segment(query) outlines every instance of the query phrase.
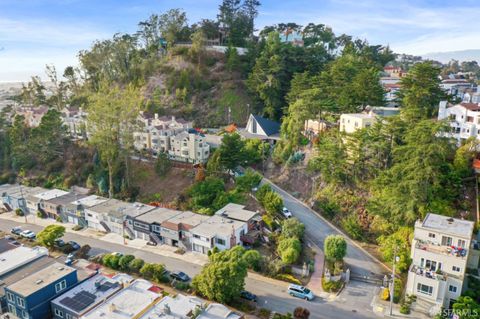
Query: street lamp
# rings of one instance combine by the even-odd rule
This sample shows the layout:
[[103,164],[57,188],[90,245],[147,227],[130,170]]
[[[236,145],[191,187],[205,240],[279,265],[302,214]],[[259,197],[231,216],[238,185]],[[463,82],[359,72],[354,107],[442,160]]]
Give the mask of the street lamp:
[[390,316],[393,316],[393,307],[394,291],[395,281],[394,283],[395,277],[395,270],[396,264],[400,259],[398,255],[397,257],[397,247],[395,247],[394,250],[394,255],[392,271],[391,280],[390,299]]

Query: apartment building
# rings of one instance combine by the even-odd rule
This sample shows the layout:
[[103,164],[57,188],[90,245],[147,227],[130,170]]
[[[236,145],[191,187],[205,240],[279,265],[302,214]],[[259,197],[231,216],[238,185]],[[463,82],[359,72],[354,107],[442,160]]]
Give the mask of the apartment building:
[[377,116],[372,112],[368,113],[369,114],[363,113],[358,113],[342,114],[340,117],[340,131],[350,134],[360,129],[366,128],[374,124],[377,120]]
[[415,222],[414,238],[412,242],[411,253],[412,263],[408,273],[408,281],[405,293],[415,295],[430,306],[429,313],[436,313],[443,307],[449,307],[462,293],[465,289],[465,275],[467,267],[478,267],[478,245],[472,239],[474,224],[473,222],[430,213],[424,220]]
[[196,164],[200,163],[204,163],[208,160],[210,153],[210,146],[206,142],[201,134],[199,134],[193,130],[189,130],[176,135],[171,137],[170,141],[171,145],[168,154],[169,158],[173,160]]
[[456,139],[459,144],[463,141],[471,137],[479,138],[480,134],[480,103],[464,102],[458,104],[452,105],[446,101],[442,101],[439,105],[438,120],[447,120],[450,126],[450,132],[446,132],[446,136]]

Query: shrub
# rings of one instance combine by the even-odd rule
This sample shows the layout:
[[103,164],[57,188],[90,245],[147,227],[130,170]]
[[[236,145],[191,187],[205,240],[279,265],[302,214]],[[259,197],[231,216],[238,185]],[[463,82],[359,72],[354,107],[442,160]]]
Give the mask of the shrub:
[[83,245],[77,252],[76,254],[77,258],[86,259],[88,258],[88,254],[91,249],[92,248],[88,245]]
[[268,215],[262,215],[262,220],[269,229],[272,230],[274,229],[274,222],[272,217]]
[[356,240],[361,240],[363,237],[363,230],[360,224],[356,215],[349,215],[349,216],[343,219],[342,218],[341,224],[343,228],[347,233],[350,237]]
[[128,266],[129,270],[130,271],[135,273],[139,273],[141,268],[142,268],[145,263],[143,259],[137,258],[135,258],[130,262]]
[[132,255],[125,255],[121,257],[120,256],[119,263],[119,269],[124,270],[122,271],[127,271],[129,270],[129,266],[130,262],[131,262],[136,258]]
[[72,229],[72,230],[77,231],[79,231],[83,229],[84,228],[80,225],[75,225]]
[[164,265],[160,264],[155,264],[145,263],[141,269],[140,268],[140,273],[144,278],[156,281],[157,282],[161,282],[163,277],[164,277],[165,269]]
[[103,256],[102,260],[102,264],[115,270],[119,268],[119,262],[121,257],[119,255],[115,254],[107,254]]
[[24,212],[19,208],[18,207],[15,211],[16,216],[24,216]]
[[390,298],[390,292],[388,288],[383,288],[380,294],[380,298],[385,301],[388,301]]
[[403,289],[403,285],[401,280],[399,279],[395,279],[394,294],[393,302],[396,303],[398,303],[400,300],[402,295]]
[[288,282],[299,285],[303,284],[301,282],[301,281],[292,275],[288,274],[278,274],[275,278],[279,280],[280,280]]
[[63,221],[61,217],[59,216],[58,215],[55,219],[57,222],[62,223],[63,223]]
[[296,218],[288,218],[290,219],[285,219],[282,223],[282,236],[287,238],[292,237],[300,239],[302,239],[304,234],[305,228],[304,224],[303,224]]
[[36,214],[38,218],[44,219],[47,218],[47,215],[43,212],[39,210],[38,212],[37,210],[37,214]]
[[183,291],[187,291],[191,289],[191,285],[189,283],[183,282],[179,282],[177,281],[174,286],[177,289]]
[[261,203],[263,202],[264,198],[267,193],[272,191],[271,187],[267,184],[262,184],[258,189],[255,195],[257,200]]
[[291,264],[296,262],[300,256],[300,255],[302,248],[300,241],[296,238],[281,238],[278,244],[277,248],[277,252],[280,256],[283,262],[287,264]]
[[400,310],[399,310],[401,314],[410,314],[410,307],[411,305],[409,303],[405,302],[403,302],[400,307]]
[[294,313],[293,315],[295,319],[308,319],[310,315],[310,311],[308,309],[300,307],[296,307],[298,308],[295,308]]
[[322,286],[325,291],[330,292],[338,292],[341,288],[343,284],[343,282],[339,280],[340,281],[330,281],[328,282],[324,279],[326,278],[322,278]]

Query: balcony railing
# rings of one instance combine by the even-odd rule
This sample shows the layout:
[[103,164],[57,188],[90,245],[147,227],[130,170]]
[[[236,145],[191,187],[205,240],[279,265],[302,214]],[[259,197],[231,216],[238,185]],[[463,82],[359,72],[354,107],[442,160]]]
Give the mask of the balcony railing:
[[410,270],[412,272],[416,274],[417,275],[432,279],[433,280],[441,281],[445,281],[448,277],[442,272],[437,272],[426,269],[415,265],[411,265]]
[[467,249],[461,247],[451,246],[443,246],[417,239],[416,240],[415,248],[418,249],[428,251],[433,253],[456,257],[461,258],[466,258],[467,254]]

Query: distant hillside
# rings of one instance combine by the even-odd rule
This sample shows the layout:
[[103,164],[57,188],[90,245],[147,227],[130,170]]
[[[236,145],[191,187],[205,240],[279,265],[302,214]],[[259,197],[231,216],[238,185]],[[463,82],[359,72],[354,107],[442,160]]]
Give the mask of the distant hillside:
[[439,52],[424,54],[422,58],[435,60],[443,63],[447,63],[453,59],[461,61],[470,61],[474,60],[480,62],[480,49],[473,49],[469,50],[453,51],[443,52]]

